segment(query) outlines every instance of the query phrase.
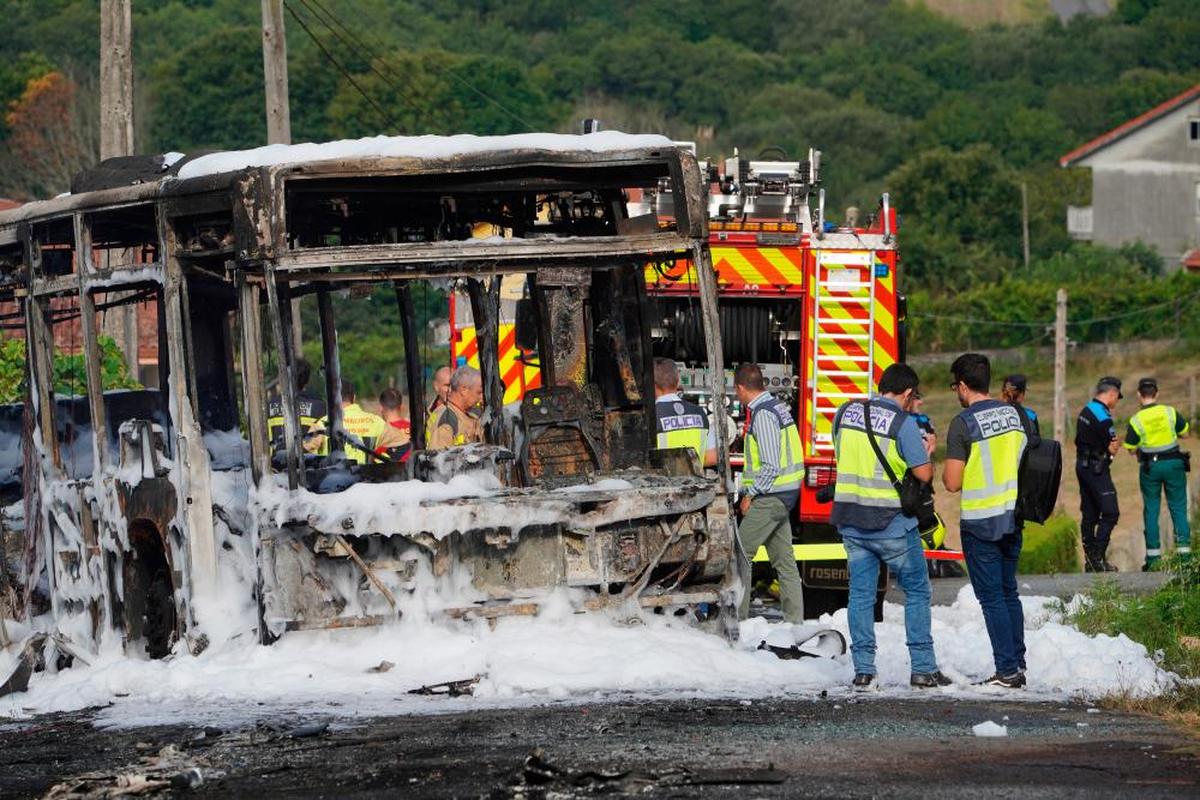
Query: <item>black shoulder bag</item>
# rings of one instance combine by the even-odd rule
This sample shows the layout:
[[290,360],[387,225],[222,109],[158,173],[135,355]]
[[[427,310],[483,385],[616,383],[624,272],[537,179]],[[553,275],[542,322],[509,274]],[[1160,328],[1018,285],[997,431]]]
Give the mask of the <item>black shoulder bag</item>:
[[882,452],[876,440],[871,421],[870,401],[863,401],[866,433],[872,449],[899,497],[902,511],[905,515],[917,518],[919,522],[925,517],[934,513],[931,485],[916,478],[910,470],[906,470],[902,480],[898,479],[894,471]]

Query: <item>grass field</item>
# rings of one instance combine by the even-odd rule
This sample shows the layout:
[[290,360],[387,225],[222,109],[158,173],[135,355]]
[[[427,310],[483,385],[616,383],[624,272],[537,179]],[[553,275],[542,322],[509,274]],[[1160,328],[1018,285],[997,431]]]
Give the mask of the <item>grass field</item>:
[[[1135,389],[1139,377],[1151,375],[1159,380],[1161,401],[1175,406],[1184,414],[1188,413],[1188,377],[1200,374],[1200,355],[1173,352],[1164,346],[1160,352],[1137,357],[1103,359],[1075,357],[1069,361],[1067,386],[1067,434],[1064,438],[1064,471],[1060,503],[1061,509],[1075,520],[1079,520],[1079,493],[1074,471],[1074,419],[1090,397],[1097,379],[1104,375],[1115,375],[1123,380],[1125,397],[1114,413],[1120,435],[1124,436],[1128,419],[1138,408]],[[1144,559],[1142,502],[1138,486],[1137,461],[1122,451],[1113,465],[1113,474],[1118,493],[1121,515],[1108,552],[1109,560],[1121,570],[1139,570]],[[948,389],[949,377],[948,367],[930,367],[921,369],[925,411],[933,420],[939,432],[938,451],[934,458],[939,464],[944,455],[944,435],[950,420],[960,409],[955,394]],[[1029,378],[1028,405],[1039,413],[1044,433],[1052,434],[1053,381],[1052,364],[1034,360],[1021,366],[993,364],[993,388],[997,391],[1005,373],[1022,370]],[[948,546],[959,547],[958,497],[940,489],[940,473],[935,481],[937,507],[948,527]],[[1171,530],[1164,503],[1161,527],[1165,540],[1169,540]],[[1193,496],[1196,492],[1199,469],[1190,475]],[[1198,450],[1193,443],[1189,449]]]

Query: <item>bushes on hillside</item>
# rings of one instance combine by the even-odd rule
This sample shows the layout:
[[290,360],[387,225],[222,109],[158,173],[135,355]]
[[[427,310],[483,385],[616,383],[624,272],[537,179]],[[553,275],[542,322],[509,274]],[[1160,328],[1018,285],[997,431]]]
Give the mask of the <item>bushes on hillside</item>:
[[914,352],[979,347],[1017,347],[1051,342],[1057,290],[1061,287],[1068,291],[1068,334],[1075,343],[1174,337],[1200,340],[1200,317],[1190,311],[1200,299],[1200,275],[1178,273],[1159,278],[1160,261],[1147,246],[1133,245],[1116,250],[1080,244],[1067,251],[1034,264],[1030,270],[1012,269],[996,283],[975,286],[953,294],[934,294],[922,288],[909,293],[909,344]]

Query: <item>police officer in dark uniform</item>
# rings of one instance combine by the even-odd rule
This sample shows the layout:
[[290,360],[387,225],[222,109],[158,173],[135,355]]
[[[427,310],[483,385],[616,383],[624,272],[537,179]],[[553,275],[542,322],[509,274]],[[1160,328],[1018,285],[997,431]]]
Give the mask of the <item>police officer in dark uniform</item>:
[[1085,557],[1085,570],[1089,572],[1113,572],[1117,569],[1106,561],[1106,552],[1112,532],[1119,517],[1118,499],[1110,471],[1111,461],[1121,445],[1111,413],[1122,397],[1121,382],[1117,377],[1105,376],[1098,382],[1093,399],[1087,403],[1078,416],[1075,441],[1076,451],[1076,473],[1080,488],[1081,506],[1081,533]]
[[1035,435],[1040,436],[1040,422],[1037,414],[1025,404],[1027,385],[1026,375],[1017,373],[1006,376],[1002,386],[1002,397],[1005,403],[1014,403],[1021,406],[1030,422]]

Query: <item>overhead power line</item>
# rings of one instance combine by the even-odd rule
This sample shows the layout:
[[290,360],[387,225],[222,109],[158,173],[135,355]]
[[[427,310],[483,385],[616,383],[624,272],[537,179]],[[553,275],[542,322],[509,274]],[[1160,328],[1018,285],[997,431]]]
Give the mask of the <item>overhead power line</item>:
[[[359,48],[370,56],[372,71],[382,78],[394,89],[402,94],[406,94],[400,87],[382,75],[375,66],[376,61],[398,80],[403,80],[402,76],[397,75],[386,59],[379,57],[379,53],[386,49],[386,44],[372,37],[368,42],[366,35],[361,36],[354,33],[332,12],[319,0],[299,0],[345,43],[345,38],[334,30],[335,25],[350,41],[347,46]],[[536,128],[526,119],[449,68],[442,68],[432,63],[425,63],[429,68],[458,83],[469,90],[507,116],[520,124],[528,131],[532,131]],[[312,8],[320,9],[320,15]],[[411,95],[405,98],[412,102]]]
[[314,0],[299,0],[309,13],[349,50],[358,50],[366,53],[368,69],[398,94],[415,110],[421,110],[421,101],[406,87],[399,85],[377,68],[376,63],[380,61],[374,52],[359,40],[326,9]]
[[[1034,322],[1011,321],[913,312],[909,312],[908,316],[912,317],[938,320],[968,324],[989,325],[1000,327],[1031,328],[1047,328],[1054,325],[1054,321]],[[1080,320],[1069,320],[1067,324],[1071,326],[1082,326],[1134,317],[1170,306],[1179,306],[1200,298],[1200,291],[1187,296],[1149,305],[1126,312]]]
[[400,127],[396,120],[369,95],[342,64],[335,58],[289,3],[285,0],[284,5],[293,18],[314,43],[326,59],[332,64],[363,98],[367,101],[386,123],[394,128],[399,129]]

